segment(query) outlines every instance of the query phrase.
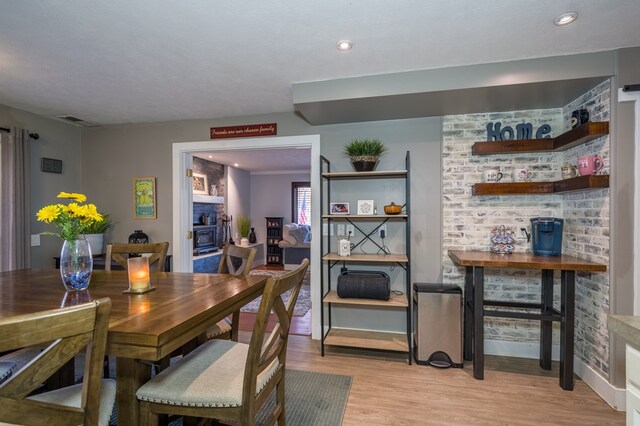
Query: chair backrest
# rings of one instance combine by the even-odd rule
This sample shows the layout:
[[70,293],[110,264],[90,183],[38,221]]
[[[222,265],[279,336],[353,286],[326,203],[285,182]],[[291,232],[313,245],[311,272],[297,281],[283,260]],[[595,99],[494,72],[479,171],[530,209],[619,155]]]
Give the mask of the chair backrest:
[[[288,338],[291,320],[299,292],[309,264],[309,259],[304,259],[299,267],[294,271],[278,276],[269,277],[264,290],[252,333],[245,369],[243,388],[243,407],[253,407],[252,399],[256,397],[256,391],[257,377],[275,361],[281,365],[285,365]],[[266,341],[264,339],[267,326],[271,312],[275,314],[277,323]],[[290,297],[285,305],[281,295],[291,289]]]
[[[0,319],[0,352],[35,346],[48,346],[30,362],[10,377],[0,385],[0,422],[20,424],[59,424],[94,425],[98,423],[103,360],[105,351],[109,318],[111,307],[111,299],[105,298],[85,304]],[[80,408],[24,399],[33,391],[71,359],[85,348],[85,367]]]
[[227,244],[224,247],[222,257],[219,264],[218,273],[225,273],[235,275],[247,276],[251,268],[257,252],[256,248],[251,248]]
[[149,258],[149,264],[150,266],[157,262],[157,271],[166,272],[165,267],[165,261],[169,245],[168,241],[160,243],[132,244],[122,244],[118,243],[108,244],[107,247],[105,262],[105,270],[111,270],[111,265],[112,259],[126,269],[127,269],[127,259],[129,258],[129,254],[136,254],[140,255],[145,254],[152,254]]

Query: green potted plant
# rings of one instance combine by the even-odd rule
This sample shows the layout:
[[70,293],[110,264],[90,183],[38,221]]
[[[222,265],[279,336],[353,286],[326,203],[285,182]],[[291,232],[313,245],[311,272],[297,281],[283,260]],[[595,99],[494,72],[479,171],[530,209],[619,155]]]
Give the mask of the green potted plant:
[[109,214],[104,214],[102,220],[93,222],[87,226],[85,228],[83,233],[91,248],[93,255],[102,254],[104,253],[104,235],[111,225],[109,221]]
[[251,226],[251,218],[246,215],[241,214],[236,217],[236,224],[238,232],[241,236],[240,245],[243,246],[248,246],[249,242],[248,238],[247,238],[250,232]]
[[379,139],[354,139],[345,146],[343,152],[345,156],[350,158],[352,165],[356,171],[373,171],[377,165],[379,158],[388,150]]

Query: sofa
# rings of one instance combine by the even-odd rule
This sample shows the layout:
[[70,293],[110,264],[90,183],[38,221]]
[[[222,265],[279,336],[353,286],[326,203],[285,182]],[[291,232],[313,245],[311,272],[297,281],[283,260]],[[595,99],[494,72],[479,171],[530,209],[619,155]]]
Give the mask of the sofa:
[[284,265],[298,265],[306,258],[310,259],[311,229],[309,225],[303,224],[292,223],[283,225],[283,237],[278,246],[283,249],[284,259]]

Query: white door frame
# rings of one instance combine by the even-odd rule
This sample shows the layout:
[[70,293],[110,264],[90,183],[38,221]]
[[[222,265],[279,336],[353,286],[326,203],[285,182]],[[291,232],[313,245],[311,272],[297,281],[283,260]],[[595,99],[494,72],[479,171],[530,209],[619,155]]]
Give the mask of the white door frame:
[[633,273],[634,305],[634,315],[640,315],[640,92],[624,92],[621,87],[618,91],[618,102],[635,102],[635,116],[634,139],[634,205],[633,228],[634,237],[633,252],[633,261],[634,269]]
[[[320,190],[319,162],[320,154],[320,135],[305,135],[299,136],[235,139],[210,141],[172,143],[172,172],[173,212],[173,267],[176,272],[193,272],[192,240],[186,237],[192,226],[192,193],[191,178],[186,177],[186,170],[192,166],[192,153],[206,151],[220,151],[249,150],[275,148],[291,148],[306,147],[311,149],[311,170],[310,174],[312,206],[319,206]],[[312,307],[321,306],[320,295],[320,261],[320,252],[321,220],[319,207],[311,210],[311,229],[312,235],[317,237],[311,240],[310,260],[311,278],[311,299]],[[312,339],[320,339],[320,309],[312,309],[311,318]]]

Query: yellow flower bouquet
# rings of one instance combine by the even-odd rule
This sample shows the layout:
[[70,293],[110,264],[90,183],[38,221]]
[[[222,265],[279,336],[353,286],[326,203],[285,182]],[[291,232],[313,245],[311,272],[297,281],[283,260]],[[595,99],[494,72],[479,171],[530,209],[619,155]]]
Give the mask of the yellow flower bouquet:
[[95,204],[85,204],[86,198],[85,194],[60,192],[57,197],[70,200],[69,204],[51,204],[40,209],[37,213],[37,220],[42,222],[56,225],[59,229],[59,233],[45,232],[43,234],[60,236],[64,241],[60,257],[60,272],[64,286],[69,291],[85,290],[89,285],[93,267],[93,259],[90,247],[83,235],[88,228],[95,224],[103,221],[103,215],[98,212]]
[[42,234],[56,235],[67,241],[74,241],[89,227],[93,224],[102,221],[103,217],[97,210],[95,204],[85,204],[86,198],[85,194],[60,192],[57,197],[58,198],[73,200],[68,204],[54,204],[48,205],[40,209],[37,213],[37,220],[46,223],[52,223],[60,229],[59,233],[54,233],[46,232]]

